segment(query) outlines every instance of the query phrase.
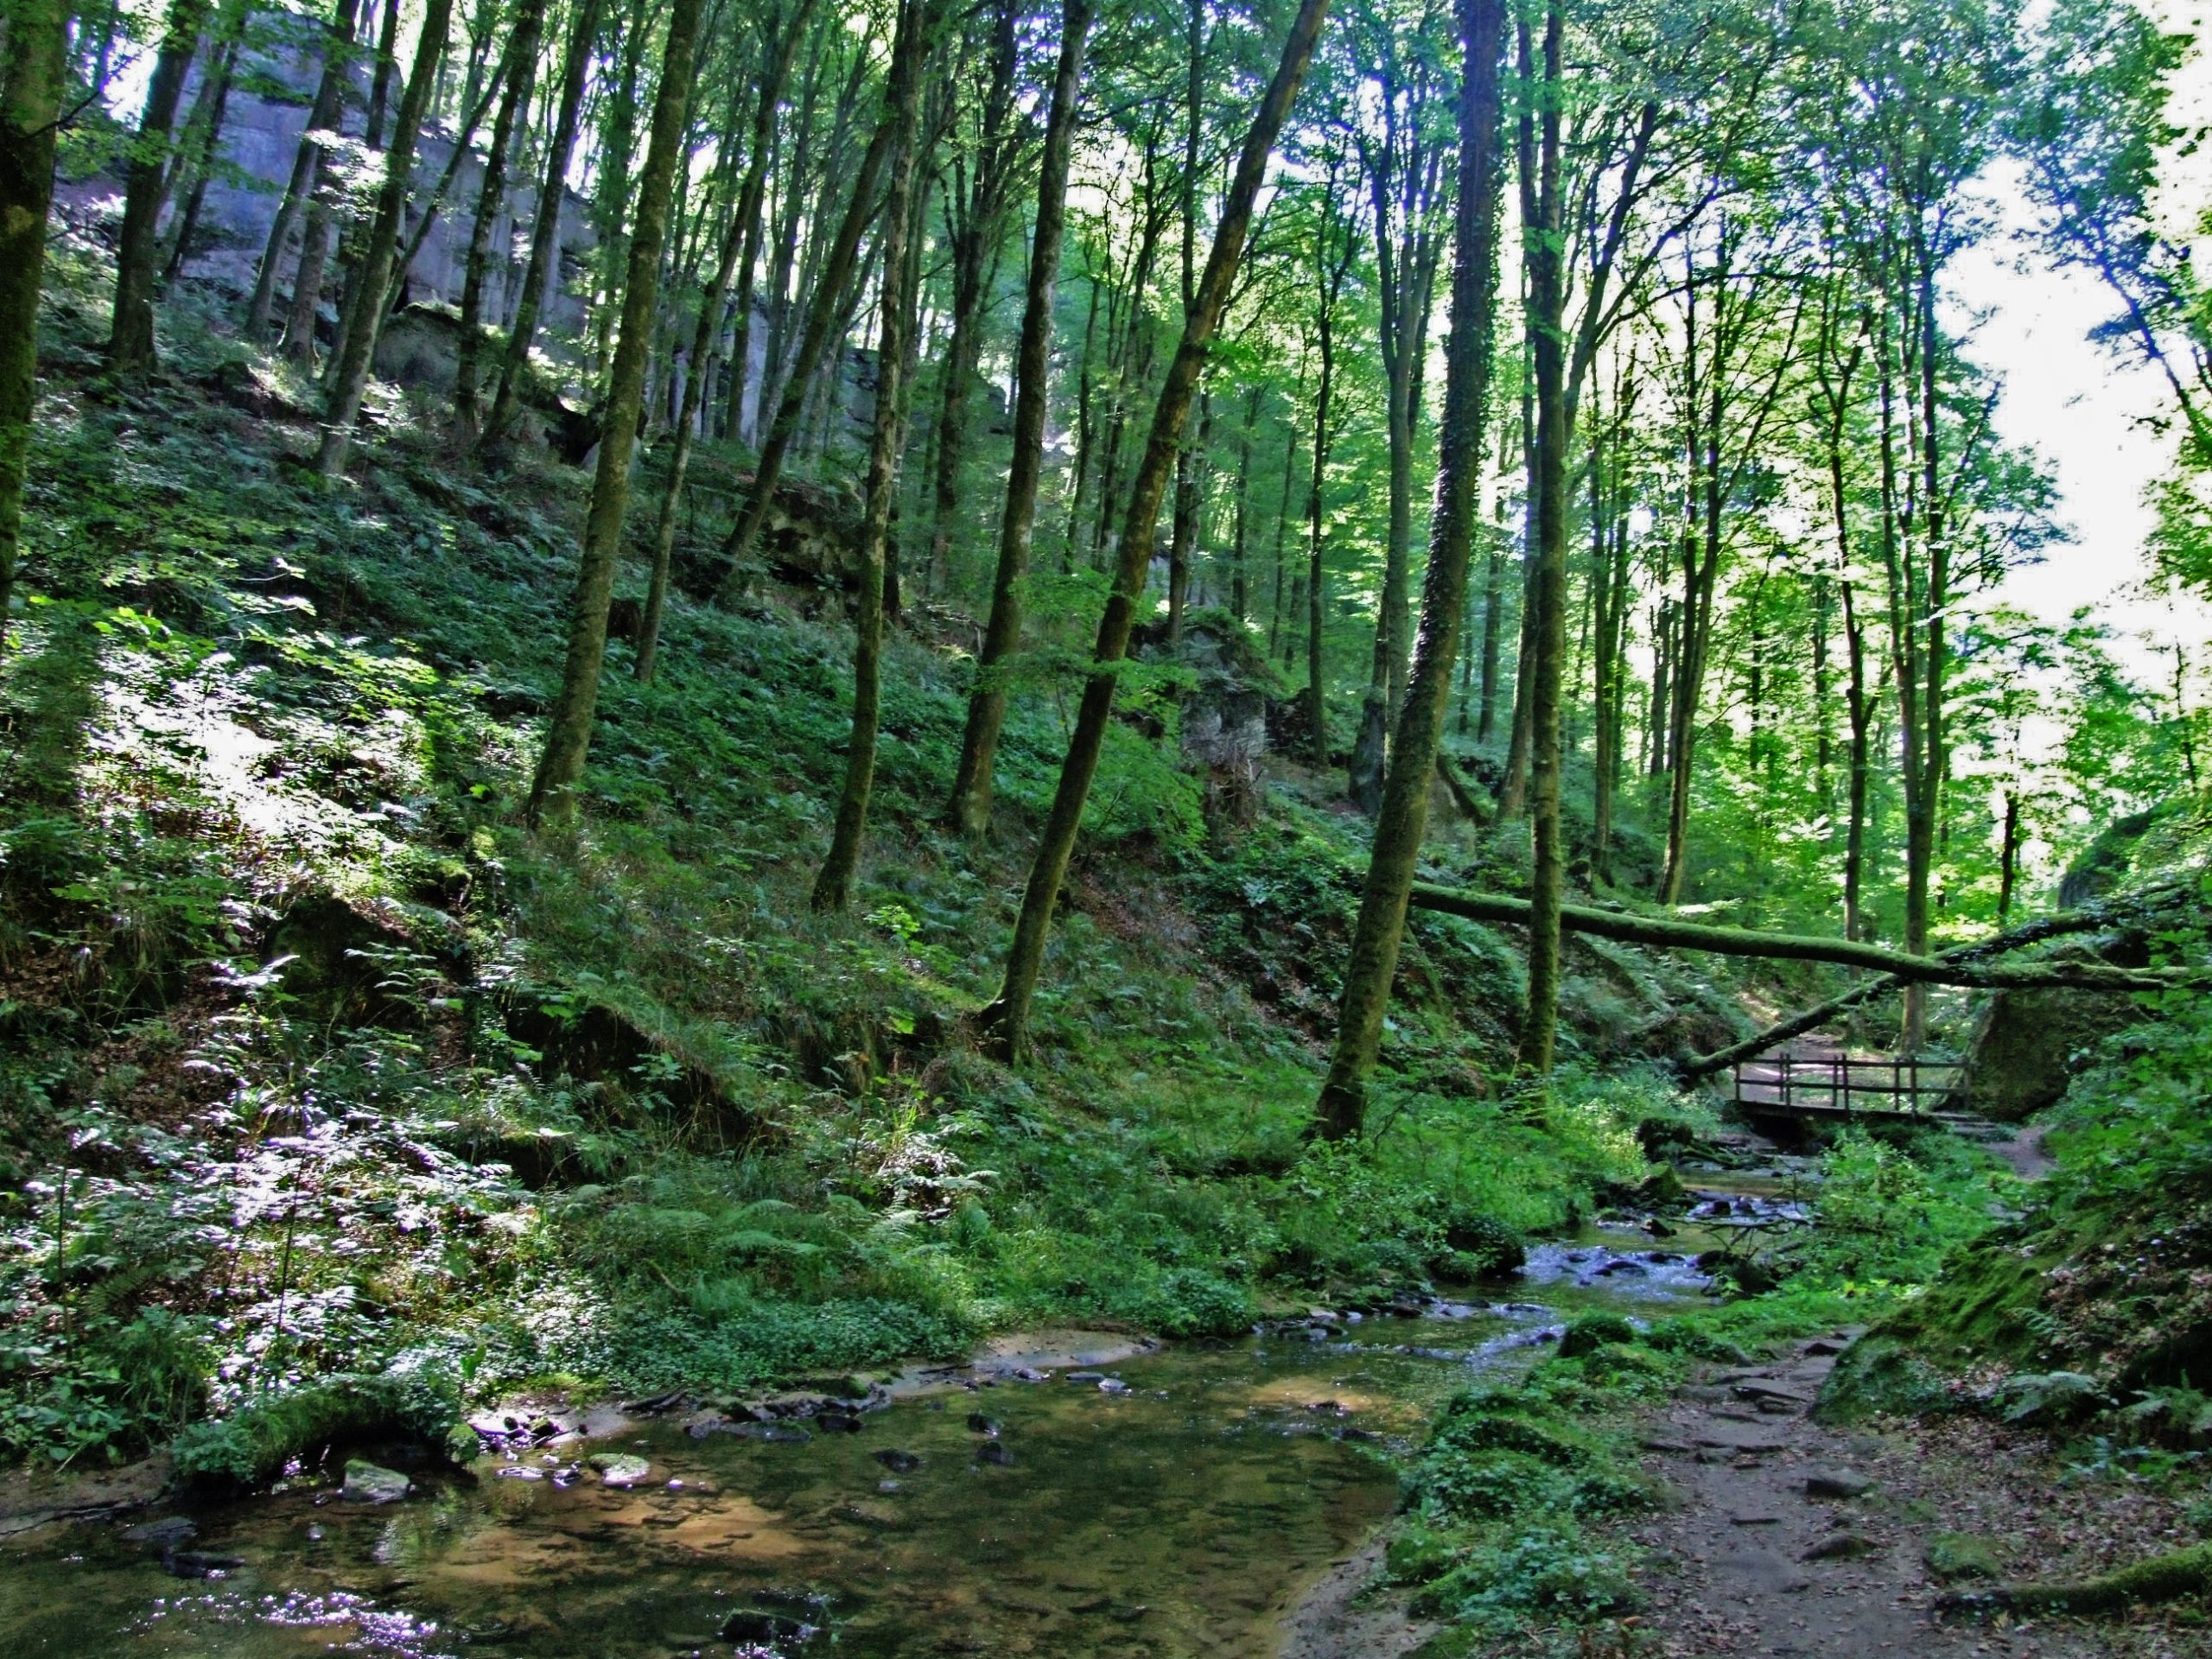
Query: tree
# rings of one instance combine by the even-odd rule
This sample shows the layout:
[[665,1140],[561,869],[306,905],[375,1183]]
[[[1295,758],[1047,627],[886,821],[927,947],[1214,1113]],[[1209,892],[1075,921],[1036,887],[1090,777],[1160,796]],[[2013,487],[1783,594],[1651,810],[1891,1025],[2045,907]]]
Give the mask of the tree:
[[607,641],[607,619],[629,492],[629,470],[642,408],[647,361],[655,331],[660,267],[676,177],[686,149],[684,128],[702,0],[672,0],[659,79],[653,101],[646,164],[639,181],[619,334],[608,382],[608,401],[584,531],[561,690],[550,716],[547,739],[531,786],[525,815],[532,825],[571,818],[590,741]]
[[157,275],[157,230],[169,182],[170,139],[178,105],[209,7],[207,0],[173,0],[139,123],[130,148],[123,221],[118,236],[115,298],[105,357],[108,372],[122,382],[142,379],[156,367],[154,296]]
[[505,435],[519,404],[523,379],[529,371],[529,357],[549,287],[556,279],[560,219],[600,15],[601,0],[576,0],[564,49],[561,93],[538,191],[531,245],[497,387],[480,442],[493,443]]
[[1496,329],[1497,230],[1503,188],[1501,63],[1504,28],[1504,0],[1459,0],[1458,18],[1465,67],[1458,103],[1459,152],[1450,321],[1437,488],[1419,637],[1384,788],[1339,1003],[1338,1033],[1316,1114],[1319,1130],[1332,1139],[1357,1135],[1363,1120],[1364,1080],[1376,1057],[1426,823],[1429,782],[1440,747],[1452,664],[1471,575]]
[[327,375],[318,470],[327,478],[342,474],[353,426],[366,391],[377,339],[381,329],[410,178],[415,144],[445,52],[452,0],[428,0],[414,62],[400,101],[373,219],[348,294],[347,315],[341,326],[343,346]]
[[1051,922],[1098,765],[1118,678],[1144,586],[1154,530],[1198,378],[1240,260],[1271,152],[1303,78],[1325,17],[1328,0],[1301,0],[1272,79],[1245,140],[1216,231],[1214,244],[1154,409],[1151,429],[1131,488],[1117,556],[1115,585],[1106,602],[1075,728],[1025,890],[1000,995],[980,1017],[1001,1052],[1017,1058],[1027,1050],[1029,1015]]
[[472,444],[478,435],[479,402],[478,372],[481,346],[483,293],[493,229],[505,207],[506,170],[518,130],[526,113],[535,80],[545,0],[519,0],[500,78],[503,90],[479,188],[465,261],[455,371],[454,420],[457,434]]
[[905,283],[914,193],[917,106],[931,24],[931,0],[902,0],[887,92],[886,118],[892,125],[889,187],[878,252],[880,265],[879,346],[874,410],[867,474],[855,620],[855,698],[847,766],[830,849],[813,888],[811,903],[816,910],[845,910],[857,871],[871,791],[878,732],[886,548],[905,421],[903,378],[912,321]]
[[1530,623],[1523,636],[1534,662],[1529,676],[1532,857],[1527,1004],[1516,1052],[1516,1066],[1541,1077],[1550,1071],[1553,1058],[1561,947],[1559,918],[1566,872],[1560,816],[1562,751],[1560,703],[1565,668],[1567,429],[1560,160],[1561,60],[1565,19],[1556,4],[1548,10],[1543,35],[1533,220],[1523,226],[1535,405],[1535,524],[1531,551]]
[[70,8],[63,0],[18,0],[8,16],[10,54],[0,72],[0,651],[5,648],[21,538],[23,493],[28,470],[37,389],[38,320],[57,140],[65,83]]
[[273,315],[279,274],[289,242],[308,201],[315,191],[323,149],[315,135],[332,130],[339,118],[349,70],[359,0],[335,0],[332,17],[324,32],[321,66],[316,90],[286,188],[272,221],[248,306],[245,331],[247,339],[258,342],[266,338]]
[[1039,168],[1036,216],[1016,359],[1016,390],[1012,454],[988,620],[980,652],[947,817],[957,831],[973,836],[985,832],[990,821],[996,747],[1007,710],[1006,667],[1020,645],[1024,588],[1030,559],[1048,412],[1050,349],[1058,272],[1065,230],[1065,201],[1085,46],[1093,12],[1089,0],[1063,0],[1060,44]]

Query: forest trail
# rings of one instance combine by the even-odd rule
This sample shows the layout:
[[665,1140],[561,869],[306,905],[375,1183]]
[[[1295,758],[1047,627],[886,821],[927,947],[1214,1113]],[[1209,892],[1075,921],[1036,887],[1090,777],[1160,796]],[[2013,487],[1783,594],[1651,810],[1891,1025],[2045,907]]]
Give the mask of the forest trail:
[[[1929,1546],[1942,1537],[1986,1538],[2001,1555],[2018,1540],[2032,1549],[2063,1533],[2061,1499],[2028,1459],[1980,1444],[1981,1431],[1885,1433],[1815,1425],[1806,1414],[1850,1333],[1798,1344],[1794,1356],[1766,1367],[1712,1368],[1642,1424],[1646,1471],[1674,1491],[1675,1501],[1629,1530],[1649,1562],[1640,1579],[1649,1602],[1643,1624],[1651,1653],[1685,1656],[1821,1655],[1825,1659],[1877,1659],[1885,1655],[2091,1656],[2139,1651],[2095,1629],[1936,1619],[1932,1609],[1942,1586],[1928,1565]],[[2163,1643],[2140,1650],[2162,1654],[2188,1651]]]

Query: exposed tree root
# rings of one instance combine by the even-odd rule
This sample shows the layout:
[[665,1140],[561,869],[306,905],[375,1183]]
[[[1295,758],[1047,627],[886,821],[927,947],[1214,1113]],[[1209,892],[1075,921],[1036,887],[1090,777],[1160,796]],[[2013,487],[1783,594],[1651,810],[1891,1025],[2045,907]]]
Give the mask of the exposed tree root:
[[2005,1611],[2052,1611],[2088,1614],[2113,1613],[2136,1606],[2203,1594],[2212,1590],[2212,1543],[2201,1543],[2078,1581],[2024,1582],[1946,1594],[1936,1604],[1941,1611],[1960,1612]]

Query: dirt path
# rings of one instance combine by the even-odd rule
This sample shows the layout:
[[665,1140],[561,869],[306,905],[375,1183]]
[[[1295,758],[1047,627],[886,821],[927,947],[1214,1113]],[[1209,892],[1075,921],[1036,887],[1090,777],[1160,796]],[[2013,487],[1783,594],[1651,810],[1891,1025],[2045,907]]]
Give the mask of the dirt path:
[[2176,1628],[1939,1620],[1927,1550],[1937,1538],[1972,1538],[2005,1573],[2094,1572],[2109,1560],[2172,1546],[2156,1507],[2057,1490],[2038,1442],[1962,1421],[1885,1434],[1821,1427],[1805,1415],[1843,1344],[1828,1338],[1796,1345],[1792,1357],[1769,1366],[1710,1371],[1643,1423],[1647,1470],[1675,1491],[1677,1502],[1625,1529],[1646,1554],[1647,1650],[1670,1656],[1822,1656],[1824,1659],[1878,1659],[1885,1655],[2138,1656],[2176,1659],[2212,1652],[2212,1637]]
[[[2074,1480],[2040,1437],[1965,1417],[1862,1431],[1817,1425],[1807,1414],[1848,1332],[1791,1345],[1773,1364],[1707,1369],[1638,1421],[1646,1471],[1669,1494],[1659,1510],[1620,1525],[1618,1541],[1633,1547],[1644,1610],[1622,1630],[1475,1645],[1466,1652],[1492,1659],[1574,1652],[1665,1659],[2212,1659],[2212,1636],[2186,1608],[2118,1623],[1939,1618],[1935,1603],[1944,1587],[1928,1565],[1930,1545],[1976,1550],[2005,1577],[2077,1579],[2172,1548],[2200,1535],[2181,1511],[2187,1493],[2162,1494],[2126,1479]],[[1418,1650],[1438,1628],[1408,1619],[1402,1594],[1374,1589],[1384,1546],[1381,1540],[1332,1569],[1286,1623],[1283,1659],[1400,1659]]]

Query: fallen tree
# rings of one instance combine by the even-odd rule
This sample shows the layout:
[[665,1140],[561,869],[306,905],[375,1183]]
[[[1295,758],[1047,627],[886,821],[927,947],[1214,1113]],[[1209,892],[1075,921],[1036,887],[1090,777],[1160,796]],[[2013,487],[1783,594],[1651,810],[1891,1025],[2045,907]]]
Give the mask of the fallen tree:
[[[1988,942],[1944,956],[1923,957],[1859,941],[1763,931],[1669,919],[1584,906],[1562,906],[1560,923],[1564,930],[1639,945],[1775,960],[1815,961],[1878,970],[1899,984],[1929,983],[1984,988],[2063,988],[2112,992],[2161,992],[2204,981],[2201,971],[2124,969],[2097,963],[2053,963],[1986,966],[1975,958],[1991,954]],[[1491,924],[1527,925],[1531,906],[1524,899],[1415,883],[1408,900],[1413,907]]]
[[[1802,1011],[1743,1040],[1684,1064],[1680,1071],[1685,1081],[1694,1081],[1718,1072],[1827,1024],[1867,1002],[1901,989],[1907,982],[1893,972],[1867,980],[1825,1001]],[[1936,960],[1954,964],[1969,964],[2053,938],[2095,931],[2112,925],[2113,917],[2102,910],[2061,913],[1940,953]]]

